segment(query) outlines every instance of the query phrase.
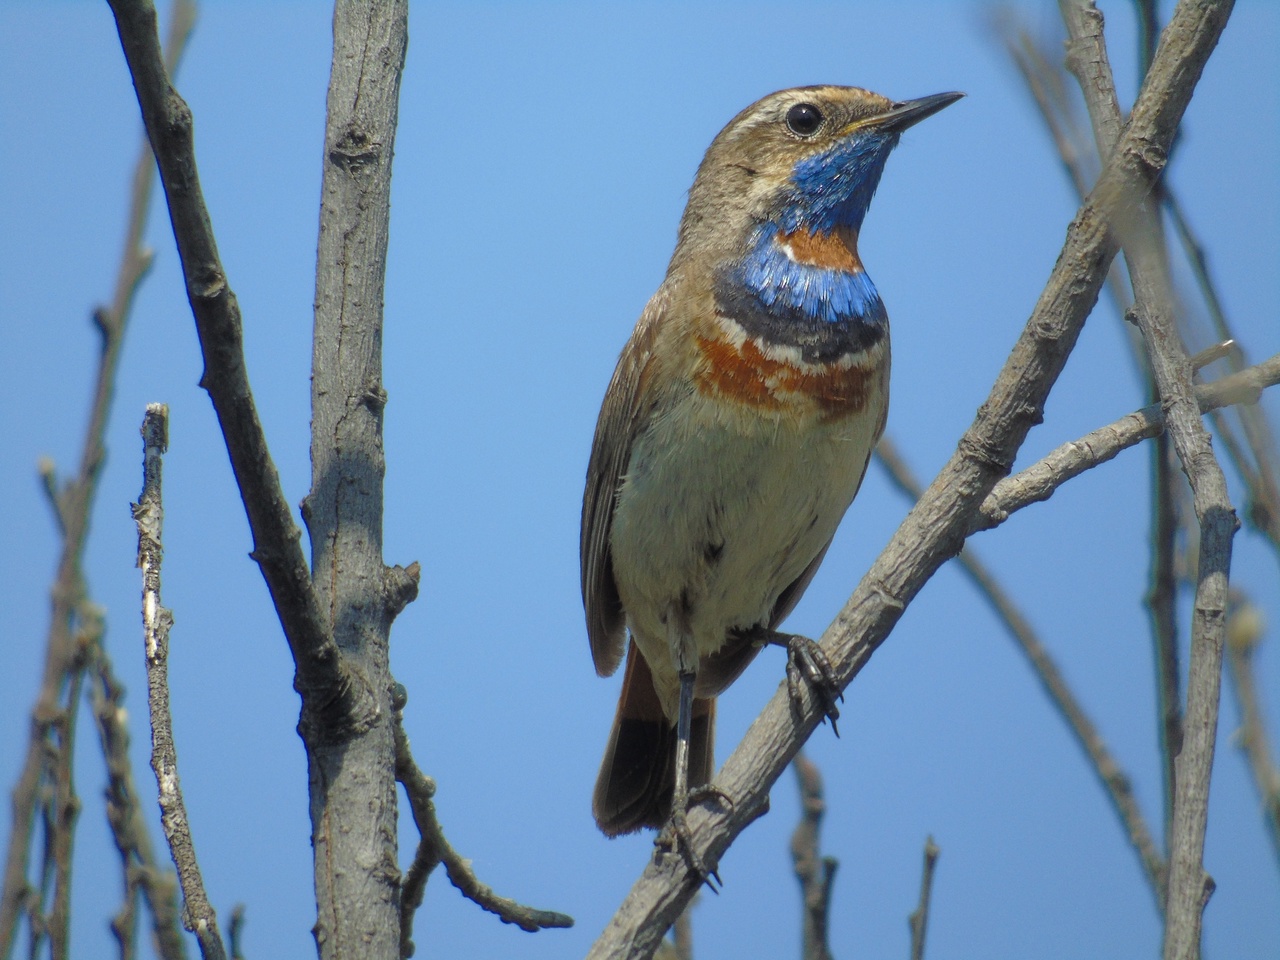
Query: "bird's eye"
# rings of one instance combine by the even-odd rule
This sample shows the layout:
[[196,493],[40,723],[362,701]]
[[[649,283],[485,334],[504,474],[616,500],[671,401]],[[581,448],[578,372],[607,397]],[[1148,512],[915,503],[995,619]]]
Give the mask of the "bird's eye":
[[806,103],[800,103],[791,107],[786,115],[786,122],[789,129],[797,135],[807,137],[815,133],[822,124],[824,118],[820,110],[812,104]]

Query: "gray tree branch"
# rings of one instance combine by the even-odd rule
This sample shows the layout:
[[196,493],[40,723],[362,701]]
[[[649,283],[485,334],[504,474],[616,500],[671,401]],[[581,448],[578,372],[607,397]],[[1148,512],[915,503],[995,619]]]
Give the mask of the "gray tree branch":
[[802,960],[832,960],[828,937],[829,915],[834,877],[838,864],[834,857],[821,857],[819,838],[821,822],[826,809],[822,778],[817,766],[802,753],[797,753],[792,763],[800,793],[802,817],[793,832],[790,844],[793,868],[800,885],[802,898]]
[[173,622],[172,613],[161,605],[160,583],[163,546],[162,459],[168,444],[168,407],[162,404],[149,404],[143,421],[144,461],[142,494],[132,510],[138,531],[138,565],[142,572],[142,617],[152,741],[151,764],[157,780],[162,825],[178,875],[184,899],[183,925],[196,936],[204,960],[225,960],[226,954],[214,912],[205,893],[178,775],[176,749],[173,737],[167,671],[169,633]]
[[318,917],[314,932],[321,958],[401,956],[400,876],[396,832],[397,805],[389,634],[393,618],[417,592],[417,569],[386,568],[382,556],[384,455],[382,435],[386,395],[382,382],[383,297],[390,216],[390,191],[400,85],[407,42],[407,0],[339,0],[334,6],[332,59],[327,101],[316,276],[312,374],[311,489],[302,505],[312,547],[311,565],[313,593],[326,612],[343,663],[365,692],[367,712],[343,730],[304,722],[300,728],[307,748]]
[[[101,652],[101,617],[89,594],[82,564],[101,466],[105,457],[105,433],[110,414],[121,351],[134,296],[153,259],[142,243],[155,167],[149,145],[144,142],[134,167],[121,260],[110,303],[93,311],[92,319],[100,339],[95,382],[77,475],[60,484],[52,462],[42,461],[39,471],[62,542],[52,594],[52,609],[40,689],[32,713],[31,733],[21,771],[12,793],[12,823],[4,865],[3,890],[0,894],[0,956],[9,957],[24,904],[38,908],[39,898],[27,880],[31,843],[41,785],[50,781],[60,757],[70,758],[72,743],[60,735],[71,730],[70,720],[76,710],[82,685],[81,670]],[[176,69],[192,26],[193,7],[183,0],[175,1],[166,46],[169,69]],[[152,898],[152,889],[143,888],[155,919],[157,941],[171,942],[176,931],[166,926],[166,906]],[[66,911],[48,932],[65,943]],[[70,897],[69,872],[62,896]],[[63,821],[68,831],[74,821]],[[57,826],[58,819],[44,820]]]
[[329,619],[316,594],[300,543],[301,536],[281,487],[252,396],[245,362],[241,313],[221,264],[195,164],[192,114],[171,83],[160,52],[154,4],[149,0],[109,0],[160,175],[205,365],[201,385],[208,392],[218,418],[253,537],[252,556],[261,569],[295,661],[295,685],[302,698],[303,726],[326,730],[335,738],[377,716],[377,702],[362,676],[349,668],[331,634]]

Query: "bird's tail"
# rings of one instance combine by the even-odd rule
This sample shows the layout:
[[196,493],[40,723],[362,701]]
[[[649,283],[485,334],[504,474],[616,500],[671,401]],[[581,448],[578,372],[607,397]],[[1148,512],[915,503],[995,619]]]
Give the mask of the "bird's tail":
[[[647,662],[632,642],[629,647],[620,699],[593,796],[593,813],[604,834],[614,836],[647,827],[660,828],[669,817],[675,780],[676,728],[664,715]],[[715,699],[695,699],[693,704],[689,761],[689,785],[691,789],[709,782],[713,773]]]

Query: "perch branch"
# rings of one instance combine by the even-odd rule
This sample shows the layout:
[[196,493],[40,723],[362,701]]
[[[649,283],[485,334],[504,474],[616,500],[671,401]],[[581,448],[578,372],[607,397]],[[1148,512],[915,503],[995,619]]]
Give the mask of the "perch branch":
[[173,738],[167,672],[169,634],[173,620],[171,612],[160,604],[160,578],[163,550],[162,459],[168,443],[168,408],[162,404],[149,404],[143,421],[144,459],[144,478],[141,496],[132,513],[138,529],[138,563],[143,579],[142,602],[144,643],[152,737],[152,766],[157,781],[163,828],[178,874],[184,900],[184,926],[196,935],[204,960],[226,960],[225,948],[218,930],[215,912],[207,900],[196,856],[178,776],[176,750]]

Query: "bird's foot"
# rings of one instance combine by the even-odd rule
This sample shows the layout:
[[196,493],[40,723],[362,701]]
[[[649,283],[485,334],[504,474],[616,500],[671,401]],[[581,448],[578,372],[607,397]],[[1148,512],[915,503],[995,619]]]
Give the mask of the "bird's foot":
[[834,733],[839,736],[837,723],[840,713],[837,704],[843,697],[830,661],[818,643],[804,636],[790,634],[774,633],[769,642],[785,646],[787,650],[787,665],[786,669],[789,695],[793,704],[798,705],[803,701],[802,683],[806,683],[819,699],[826,719],[830,721]]
[[690,790],[684,798],[673,798],[671,815],[653,842],[656,847],[681,854],[689,868],[713,893],[718,893],[723,884],[716,869],[710,867],[694,848],[686,812],[694,805],[711,800],[723,803],[732,809],[732,799],[722,790],[709,783]]

